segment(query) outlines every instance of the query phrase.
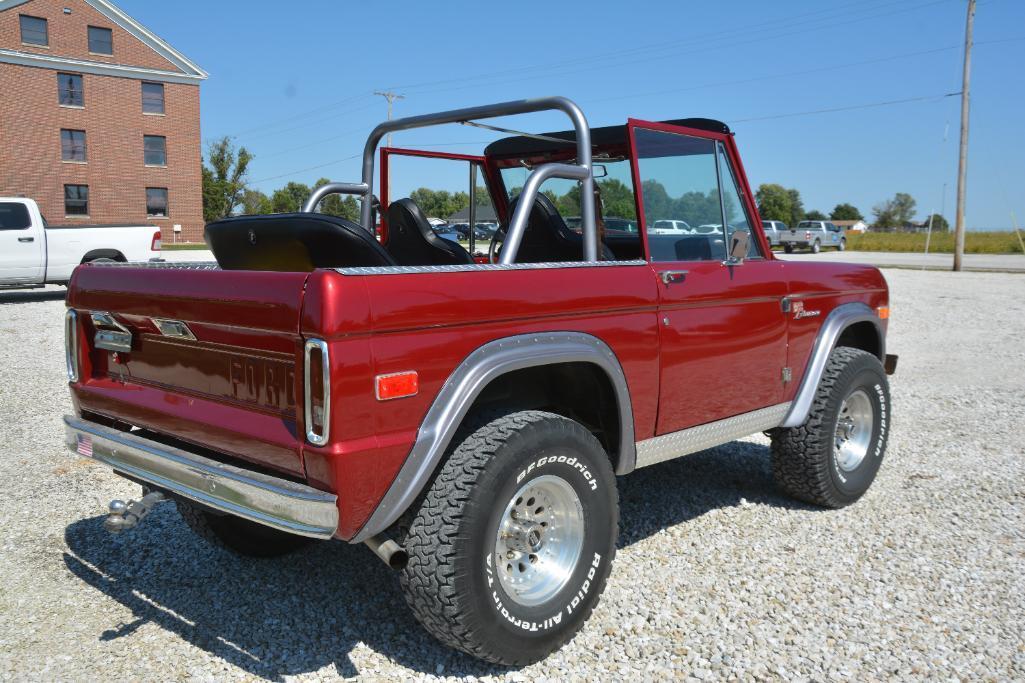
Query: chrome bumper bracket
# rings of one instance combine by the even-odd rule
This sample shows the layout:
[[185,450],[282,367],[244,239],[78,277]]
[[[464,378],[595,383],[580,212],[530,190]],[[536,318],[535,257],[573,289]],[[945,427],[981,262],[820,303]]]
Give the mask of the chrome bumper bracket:
[[337,496],[305,485],[226,464],[131,433],[109,428],[91,421],[68,415],[64,419],[66,444],[71,451],[105,464],[118,472],[215,509],[284,531],[314,538],[328,539],[334,535],[338,524]]

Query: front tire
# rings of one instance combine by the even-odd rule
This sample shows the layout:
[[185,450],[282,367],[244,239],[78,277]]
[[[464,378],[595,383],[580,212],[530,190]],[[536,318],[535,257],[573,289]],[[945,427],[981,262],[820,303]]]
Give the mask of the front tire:
[[841,239],[841,240],[837,248],[841,252],[846,250],[846,239]]
[[407,602],[421,624],[442,643],[493,663],[517,666],[539,661],[571,639],[591,614],[604,588],[614,556],[618,525],[618,500],[615,477],[607,454],[592,434],[580,424],[556,414],[530,410],[499,417],[471,432],[454,448],[435,479],[409,529],[405,545],[410,559],[400,578]]
[[830,355],[806,421],[798,427],[775,430],[772,435],[771,456],[774,479],[783,492],[801,501],[829,508],[841,508],[858,500],[869,488],[877,474],[885,453],[891,417],[889,387],[884,369],[876,356],[859,349],[838,346]]

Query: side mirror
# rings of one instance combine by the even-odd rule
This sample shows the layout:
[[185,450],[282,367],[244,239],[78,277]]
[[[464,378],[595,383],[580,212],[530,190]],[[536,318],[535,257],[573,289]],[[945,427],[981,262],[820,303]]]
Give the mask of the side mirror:
[[592,174],[594,178],[602,178],[607,177],[608,174],[606,165],[600,164],[592,164]]
[[730,237],[729,250],[729,255],[725,265],[741,265],[748,254],[750,235],[748,231],[737,230],[732,233]]

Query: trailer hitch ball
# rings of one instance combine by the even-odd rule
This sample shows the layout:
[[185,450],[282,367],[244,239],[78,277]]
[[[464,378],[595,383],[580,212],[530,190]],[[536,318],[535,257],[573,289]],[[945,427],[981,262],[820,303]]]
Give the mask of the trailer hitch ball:
[[140,500],[127,502],[117,499],[111,501],[108,505],[108,515],[104,522],[104,527],[108,532],[116,534],[135,527],[152,509],[155,505],[165,499],[164,495],[156,490],[147,493]]

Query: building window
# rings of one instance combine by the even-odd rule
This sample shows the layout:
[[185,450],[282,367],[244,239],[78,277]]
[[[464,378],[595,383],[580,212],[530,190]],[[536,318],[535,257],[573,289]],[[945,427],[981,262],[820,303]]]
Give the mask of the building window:
[[92,53],[108,55],[113,55],[112,40],[112,30],[107,28],[88,26],[88,51]]
[[166,188],[146,188],[146,205],[147,217],[156,218],[166,218],[168,214],[168,192]]
[[86,136],[85,131],[77,130],[61,129],[61,152],[63,161],[84,162],[87,160],[86,155]]
[[57,73],[58,85],[59,105],[79,107],[84,106],[84,100],[83,79],[81,75],[64,73]]
[[164,85],[160,83],[156,83],[142,82],[142,110],[144,113],[157,114],[164,114]]
[[89,189],[87,185],[81,185],[65,184],[64,190],[65,216],[88,216],[88,199]]
[[46,19],[25,15],[19,15],[21,38],[21,43],[33,45],[48,46],[48,32]]
[[148,166],[166,166],[166,138],[163,136],[158,136],[144,135],[144,163]]

